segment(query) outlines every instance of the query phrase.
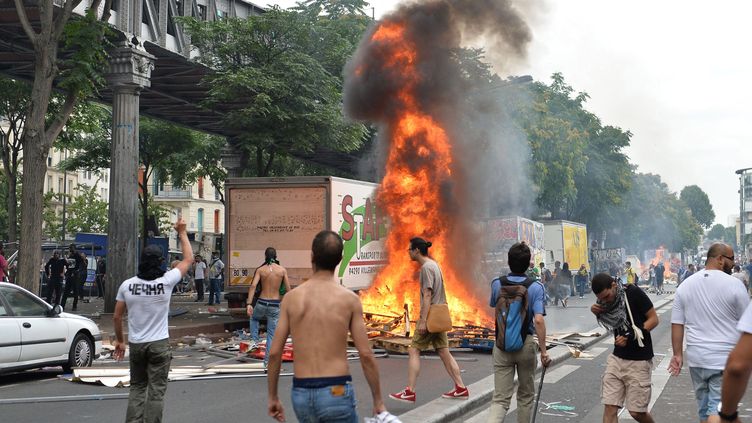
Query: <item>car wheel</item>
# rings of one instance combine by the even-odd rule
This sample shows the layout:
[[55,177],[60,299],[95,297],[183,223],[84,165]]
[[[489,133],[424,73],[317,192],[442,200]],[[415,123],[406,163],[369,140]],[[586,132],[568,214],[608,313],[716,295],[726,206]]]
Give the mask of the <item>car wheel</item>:
[[68,363],[63,366],[66,373],[71,372],[73,367],[90,367],[93,361],[94,351],[94,345],[90,338],[85,333],[77,333],[70,348]]

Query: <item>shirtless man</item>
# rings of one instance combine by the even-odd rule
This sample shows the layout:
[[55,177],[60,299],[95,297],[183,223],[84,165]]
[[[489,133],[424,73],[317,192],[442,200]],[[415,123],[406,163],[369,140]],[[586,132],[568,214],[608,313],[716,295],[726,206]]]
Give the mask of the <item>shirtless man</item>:
[[[279,318],[280,304],[280,286],[284,284],[285,292],[289,292],[290,288],[286,269],[279,265],[275,248],[270,247],[265,250],[265,263],[256,270],[248,295],[247,315],[251,317],[250,324],[251,337],[254,344],[259,343],[259,323],[265,318],[267,322],[267,351],[271,345]],[[261,293],[254,307],[252,301],[259,281],[261,285]],[[265,365],[268,364],[268,354],[266,354],[264,360]]]
[[285,421],[284,409],[277,394],[282,352],[288,334],[293,336],[295,348],[294,375],[291,397],[295,413],[300,421],[313,422],[358,422],[355,400],[347,358],[347,337],[349,332],[358,351],[362,368],[372,393],[374,414],[384,421],[397,421],[386,410],[381,396],[378,369],[366,333],[360,300],[355,293],[339,285],[333,273],[342,258],[343,242],[339,235],[330,231],[322,231],[313,239],[312,250],[313,275],[303,284],[286,294],[281,304],[281,312],[277,330],[269,355],[268,376],[268,414],[280,422]]

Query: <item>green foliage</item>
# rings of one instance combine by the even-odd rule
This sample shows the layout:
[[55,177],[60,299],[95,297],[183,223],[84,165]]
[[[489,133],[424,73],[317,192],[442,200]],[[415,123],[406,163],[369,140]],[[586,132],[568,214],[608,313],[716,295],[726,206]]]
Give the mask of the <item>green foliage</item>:
[[354,15],[357,16],[367,16],[367,11],[369,4],[366,0],[305,0],[299,3],[298,10],[309,10],[314,11],[316,15],[323,13],[329,17],[335,19]]
[[[161,236],[168,234],[172,226],[171,217],[171,209],[164,204],[154,201],[153,195],[149,194],[148,200],[147,215],[155,217]],[[139,216],[139,228],[143,228],[144,217],[142,213]]]
[[721,224],[716,224],[707,232],[706,236],[709,240],[718,241],[723,240],[725,235],[725,227]]
[[280,168],[274,166],[275,160],[290,158],[290,153],[307,154],[321,148],[345,152],[357,150],[362,144],[367,133],[364,125],[348,122],[343,117],[341,107],[342,67],[356,46],[359,35],[367,27],[362,17],[351,21],[342,16],[319,17],[314,10],[303,7],[295,10],[270,9],[264,14],[243,19],[229,19],[211,22],[200,22],[193,19],[183,19],[183,23],[199,53],[198,60],[215,70],[204,79],[210,90],[204,106],[225,110],[223,124],[239,134],[232,142],[242,151],[246,164],[253,165],[257,176],[273,175]]
[[726,227],[724,230],[724,234],[723,238],[725,242],[733,246],[737,246],[737,238],[736,227],[734,226],[729,226],[731,227]]
[[42,221],[43,223],[43,235],[46,239],[53,240],[60,240],[61,235],[62,217],[56,212],[55,203],[62,201],[62,194],[56,194],[52,192],[48,192],[44,194],[43,201]]
[[108,37],[114,36],[114,31],[110,27],[108,23],[101,20],[95,15],[97,11],[87,8],[85,15],[72,19],[66,24],[63,34],[62,41],[67,55],[60,65],[60,80],[59,87],[69,92],[73,92],[83,98],[95,94],[99,88],[105,85],[103,74],[108,65],[108,57],[107,50],[112,47]]
[[688,206],[696,220],[706,229],[711,227],[715,218],[715,214],[706,193],[697,185],[691,185],[683,188],[680,194],[680,199]]
[[97,192],[97,185],[90,187],[84,184],[78,184],[78,195],[74,198],[69,198],[69,204],[66,210],[66,233],[73,234],[80,232],[91,233],[108,233],[108,206],[107,202],[103,200]]

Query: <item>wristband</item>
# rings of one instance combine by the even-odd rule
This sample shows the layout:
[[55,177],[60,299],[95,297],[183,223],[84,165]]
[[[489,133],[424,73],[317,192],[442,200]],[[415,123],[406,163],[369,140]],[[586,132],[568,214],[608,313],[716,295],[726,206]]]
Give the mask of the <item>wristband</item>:
[[725,414],[721,411],[722,405],[723,404],[719,403],[717,409],[718,414],[722,421],[735,421],[738,417],[738,410],[735,411],[731,414]]

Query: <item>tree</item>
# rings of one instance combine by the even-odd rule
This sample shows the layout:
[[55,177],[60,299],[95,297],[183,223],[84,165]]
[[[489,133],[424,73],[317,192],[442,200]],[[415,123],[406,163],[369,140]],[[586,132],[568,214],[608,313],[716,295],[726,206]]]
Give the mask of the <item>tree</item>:
[[78,232],[95,233],[107,233],[108,227],[108,203],[101,198],[97,192],[97,184],[91,187],[84,184],[79,184],[78,189],[78,195],[71,199],[67,211],[66,232],[73,234]]
[[[141,167],[141,175],[139,179],[139,200],[142,243],[145,243],[148,237],[147,226],[143,224],[152,215],[159,221],[151,206],[152,197],[148,181],[155,177],[159,182],[170,182],[177,187],[191,184],[201,177],[208,177],[216,189],[220,190],[226,174],[219,164],[219,156],[224,139],[213,137],[176,125],[144,117],[140,122],[139,139],[139,156]],[[61,168],[68,170],[97,170],[110,167],[111,110],[99,106],[88,121],[83,121],[77,131],[61,140],[60,145],[71,150],[75,153],[61,164]],[[86,134],[86,127],[92,131],[82,137],[75,134]],[[97,125],[102,129],[96,130]]]
[[15,242],[18,238],[17,233],[18,229],[17,214],[18,199],[16,187],[19,181],[20,171],[22,162],[21,157],[22,146],[21,142],[26,115],[30,101],[30,87],[25,83],[0,76],[0,116],[7,126],[0,124],[0,137],[2,137],[2,145],[0,145],[0,156],[2,160],[4,180],[6,189],[5,201],[7,213],[7,238],[9,242]]
[[736,227],[734,226],[729,226],[731,227],[726,227],[724,230],[724,234],[723,238],[725,242],[735,247],[737,244],[737,240]]
[[44,238],[52,240],[55,239],[60,240],[61,232],[60,228],[62,223],[60,217],[57,213],[53,201],[62,201],[62,193],[56,194],[52,192],[46,192],[43,197],[43,209],[42,213],[43,231]]
[[715,218],[715,213],[707,195],[698,185],[691,185],[683,188],[680,194],[680,199],[688,206],[696,220],[706,229],[710,228]]
[[721,224],[716,224],[707,232],[706,237],[710,240],[719,241],[724,239],[725,233],[725,227]]
[[223,125],[239,134],[232,142],[240,150],[246,174],[265,176],[274,174],[275,162],[291,156],[291,152],[308,154],[321,147],[336,151],[353,151],[361,146],[367,133],[364,125],[347,122],[342,115],[341,71],[345,58],[355,49],[355,44],[337,32],[338,26],[309,13],[273,8],[259,16],[252,16],[246,19],[229,19],[211,22],[200,22],[194,19],[182,20],[199,52],[198,60],[215,70],[204,79],[209,88],[205,106],[224,111]]
[[[58,9],[56,0],[40,0],[35,3],[38,9],[39,26],[35,27],[31,22],[23,0],[14,0],[16,11],[24,32],[34,49],[34,68],[30,101],[24,124],[24,133],[21,140],[24,152],[24,165],[29,169],[39,169],[44,168],[48,154],[55,140],[63,129],[79,100],[93,93],[103,82],[102,73],[107,63],[105,36],[108,32],[107,22],[110,16],[111,0],[106,0],[100,14],[101,0],[93,0],[85,12],[85,16],[72,19],[73,10],[82,0],[65,0]],[[41,250],[44,172],[25,171],[22,178],[25,194],[22,198],[21,207],[25,221],[21,228],[18,283],[34,292],[38,291],[38,267],[41,260]],[[64,93],[64,101],[58,105],[52,101],[53,84],[58,79],[57,85]],[[58,107],[53,119],[47,119],[51,104]]]

